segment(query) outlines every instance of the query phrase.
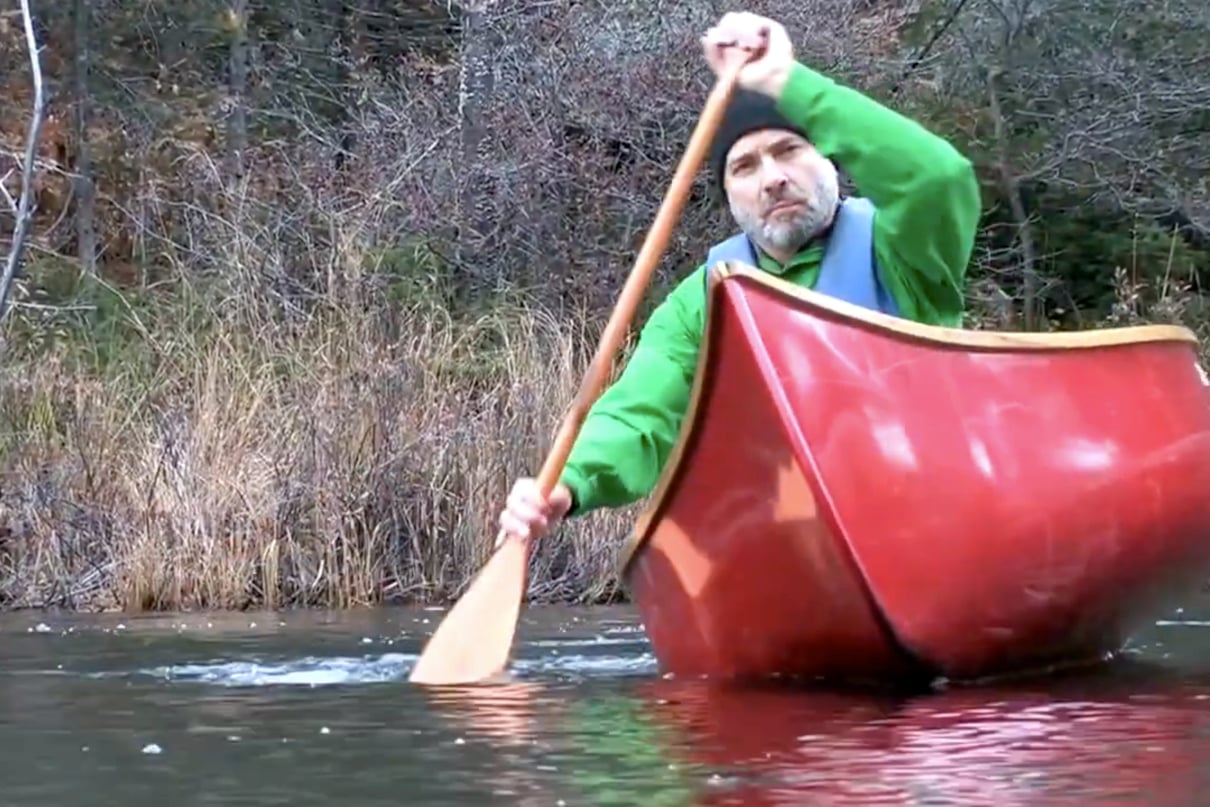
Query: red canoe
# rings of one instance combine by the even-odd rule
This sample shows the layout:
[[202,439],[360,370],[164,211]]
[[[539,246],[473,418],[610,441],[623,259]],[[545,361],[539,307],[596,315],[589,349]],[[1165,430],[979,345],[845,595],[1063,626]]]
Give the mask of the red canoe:
[[1095,662],[1118,650],[1136,627],[1161,615],[1210,577],[1210,383],[1198,363],[1196,337],[1183,327],[1148,326],[1059,334],[985,332],[938,328],[881,315],[788,284],[734,263],[716,268],[699,375],[679,443],[625,552],[623,572],[663,672],[728,677],[799,676],[892,681],[908,677],[975,679]]

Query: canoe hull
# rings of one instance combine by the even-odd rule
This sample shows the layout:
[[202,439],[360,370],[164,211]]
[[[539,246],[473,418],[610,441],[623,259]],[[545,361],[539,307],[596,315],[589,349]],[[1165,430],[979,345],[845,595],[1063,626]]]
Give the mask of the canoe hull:
[[1176,328],[1138,328],[1082,335],[981,335],[892,322],[777,283],[752,269],[727,267],[715,277],[700,373],[680,443],[634,536],[623,572],[661,666],[668,673],[733,677],[797,676],[898,681],[919,676],[970,680],[1098,661],[1119,648],[1133,631],[1203,583],[1210,561],[1210,434],[1210,397],[1191,334]]

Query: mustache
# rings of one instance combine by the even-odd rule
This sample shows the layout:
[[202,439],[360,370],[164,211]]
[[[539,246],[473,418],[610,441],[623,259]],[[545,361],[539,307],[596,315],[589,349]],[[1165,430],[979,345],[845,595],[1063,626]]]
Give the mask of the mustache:
[[790,190],[780,191],[781,192],[767,194],[765,202],[762,206],[762,214],[767,215],[772,212],[779,206],[787,204],[798,204],[809,206],[811,201],[809,195]]

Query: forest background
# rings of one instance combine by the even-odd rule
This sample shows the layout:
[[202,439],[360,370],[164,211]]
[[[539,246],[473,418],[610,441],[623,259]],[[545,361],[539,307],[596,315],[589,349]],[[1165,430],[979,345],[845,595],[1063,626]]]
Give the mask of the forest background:
[[[482,0],[461,4],[411,0],[32,0],[48,104],[31,179],[36,208],[0,345],[0,607],[133,608],[341,607],[455,596],[489,551],[497,511],[514,477],[536,472],[665,190],[710,86],[697,39],[728,7],[706,0]],[[1210,271],[1210,9],[1203,0],[762,0],[745,6],[785,23],[804,62],[874,96],[949,138],[977,164],[985,210],[970,278],[968,327],[1043,330],[1166,320],[1208,332],[1203,282]],[[599,601],[616,596],[615,557],[634,508],[579,519],[537,549],[530,593],[535,600]],[[33,85],[19,9],[0,9],[0,172],[5,190],[19,196]],[[711,204],[702,177],[647,298],[649,307],[731,227],[725,211]],[[0,205],[0,255],[8,250],[15,217]]]

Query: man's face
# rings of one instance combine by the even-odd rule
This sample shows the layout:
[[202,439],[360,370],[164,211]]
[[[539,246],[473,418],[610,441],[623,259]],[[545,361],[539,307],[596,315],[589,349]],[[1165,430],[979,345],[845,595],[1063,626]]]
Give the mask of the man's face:
[[801,136],[784,130],[768,129],[750,133],[736,141],[728,153],[724,181],[732,213],[740,226],[759,246],[780,260],[784,260],[829,224],[837,206],[839,195],[838,178],[834,166]]

